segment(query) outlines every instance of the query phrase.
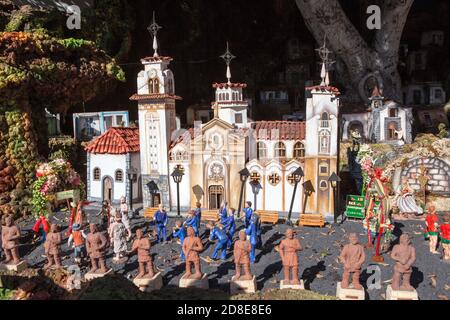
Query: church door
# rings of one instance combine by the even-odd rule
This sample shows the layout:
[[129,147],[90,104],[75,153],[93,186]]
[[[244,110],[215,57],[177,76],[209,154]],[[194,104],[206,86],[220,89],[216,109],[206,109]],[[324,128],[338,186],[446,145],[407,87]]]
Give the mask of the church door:
[[103,200],[108,200],[111,204],[113,197],[113,182],[111,177],[105,177],[103,180]]
[[223,195],[224,191],[223,186],[218,185],[214,185],[209,187],[209,208],[212,209],[219,209],[223,199]]
[[161,198],[160,193],[155,193],[151,195],[151,199],[152,207],[158,207],[161,202]]

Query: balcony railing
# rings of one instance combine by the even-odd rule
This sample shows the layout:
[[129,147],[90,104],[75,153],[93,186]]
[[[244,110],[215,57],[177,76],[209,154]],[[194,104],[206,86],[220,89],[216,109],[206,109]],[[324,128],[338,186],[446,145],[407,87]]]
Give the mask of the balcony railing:
[[329,128],[330,126],[330,121],[328,120],[319,120],[319,124],[320,128]]

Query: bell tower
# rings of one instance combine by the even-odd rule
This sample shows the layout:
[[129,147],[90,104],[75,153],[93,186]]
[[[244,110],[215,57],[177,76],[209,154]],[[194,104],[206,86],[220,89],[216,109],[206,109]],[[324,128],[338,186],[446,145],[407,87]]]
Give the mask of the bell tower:
[[213,103],[218,109],[214,111],[216,116],[232,125],[239,127],[247,127],[247,117],[248,103],[243,97],[243,89],[247,87],[247,84],[243,83],[231,83],[231,72],[230,67],[231,61],[236,57],[230,52],[228,44],[227,45],[226,51],[221,57],[225,62],[227,67],[226,70],[227,83],[214,83],[212,87],[216,89],[215,98],[215,102]]
[[305,213],[323,214],[327,219],[332,219],[334,212],[334,199],[333,188],[328,180],[334,171],[338,175],[338,139],[339,141],[338,127],[339,90],[330,85],[330,81],[328,69],[333,62],[329,59],[330,51],[326,48],[325,44],[317,50],[322,60],[321,79],[321,84],[319,85],[306,88],[306,130],[307,142],[305,148],[305,173],[304,182],[311,181],[305,184],[305,188],[309,188],[310,190],[305,190],[306,195],[310,191],[311,193],[308,197]]
[[144,209],[148,207],[155,207],[161,202],[166,208],[170,208],[170,198],[169,181],[170,175],[168,165],[168,151],[171,140],[171,135],[176,129],[175,101],[182,99],[175,95],[175,85],[173,73],[168,67],[173,58],[166,56],[159,56],[157,36],[160,27],[156,22],[154,12],[153,19],[148,29],[152,35],[154,52],[153,56],[140,59],[144,69],[137,75],[137,93],[129,98],[138,102],[140,145],[140,155]]

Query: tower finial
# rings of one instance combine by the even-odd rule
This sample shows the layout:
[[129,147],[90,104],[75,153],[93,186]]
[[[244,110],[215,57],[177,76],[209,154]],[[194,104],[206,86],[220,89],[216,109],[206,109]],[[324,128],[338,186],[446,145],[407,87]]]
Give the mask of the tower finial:
[[332,53],[326,46],[326,34],[324,37],[324,42],[322,46],[317,49],[315,49],[318,53],[322,61],[321,63],[322,67],[321,71],[321,75],[320,75],[322,80],[321,82],[321,86],[328,86],[330,85],[330,81],[329,76],[328,67],[334,63],[335,63],[335,61],[330,60],[330,54]]
[[231,84],[231,75],[230,64],[233,59],[236,58],[230,51],[228,41],[227,42],[226,52],[222,55],[220,56],[225,62],[227,66],[226,75],[226,76],[228,80],[228,84]]
[[157,35],[158,31],[162,28],[161,26],[157,24],[155,17],[155,11],[153,11],[153,17],[152,22],[147,29],[152,35],[153,37],[153,46],[154,52],[153,56],[156,57],[158,57],[159,56],[158,51],[158,46]]

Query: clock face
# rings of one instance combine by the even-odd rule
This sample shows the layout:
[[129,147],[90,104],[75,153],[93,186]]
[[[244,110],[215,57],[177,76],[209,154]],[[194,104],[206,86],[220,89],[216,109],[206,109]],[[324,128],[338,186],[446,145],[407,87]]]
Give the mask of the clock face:
[[156,69],[152,69],[149,71],[149,75],[151,79],[152,78],[156,77],[157,73]]

